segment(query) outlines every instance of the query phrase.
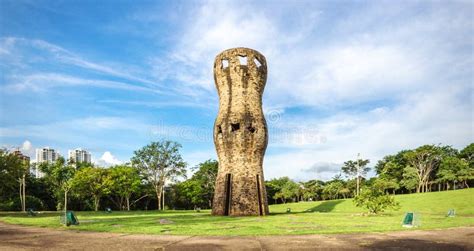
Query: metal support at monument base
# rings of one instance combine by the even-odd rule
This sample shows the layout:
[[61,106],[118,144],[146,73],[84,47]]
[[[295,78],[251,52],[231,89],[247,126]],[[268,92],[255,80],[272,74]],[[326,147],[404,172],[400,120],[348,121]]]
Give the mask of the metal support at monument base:
[[219,110],[214,127],[214,140],[219,161],[219,167],[216,181],[212,215],[232,215],[236,216],[253,215],[265,215],[269,213],[262,166],[264,154],[267,146],[267,127],[262,108],[262,96],[267,77],[267,66],[265,57],[257,51],[246,48],[235,48],[224,51],[216,56],[214,67],[214,78],[219,97]]

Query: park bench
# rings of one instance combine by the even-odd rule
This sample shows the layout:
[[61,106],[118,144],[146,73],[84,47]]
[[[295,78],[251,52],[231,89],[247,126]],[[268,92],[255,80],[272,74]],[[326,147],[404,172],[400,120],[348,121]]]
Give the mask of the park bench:
[[447,214],[447,217],[455,217],[455,210],[454,209],[450,209]]
[[36,213],[32,208],[28,208],[27,211],[28,216],[36,216],[37,215],[37,211]]

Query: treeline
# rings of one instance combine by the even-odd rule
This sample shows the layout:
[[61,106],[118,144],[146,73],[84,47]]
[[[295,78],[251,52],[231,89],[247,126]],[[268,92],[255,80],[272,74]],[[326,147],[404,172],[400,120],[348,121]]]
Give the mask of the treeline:
[[[184,209],[211,208],[218,167],[218,161],[208,160],[190,169],[192,173],[191,177],[186,176],[186,165],[179,152],[180,144],[169,141],[152,142],[152,143],[135,152],[129,163],[106,168],[68,161],[62,158],[53,163],[42,163],[36,167],[45,174],[43,178],[35,178],[29,175],[28,168],[23,161],[14,154],[5,150],[0,150],[0,210],[23,210],[30,208],[37,210],[62,210],[66,208],[76,210],[102,210],[106,208],[117,210]],[[273,179],[265,182],[269,204],[303,201],[326,200],[355,197],[367,188],[386,194],[393,194],[435,191],[468,188],[474,182],[474,142],[460,151],[449,146],[426,145],[410,150],[404,150],[392,155],[386,156],[375,164],[374,169],[377,176],[367,179],[367,173],[371,170],[369,160],[359,158],[346,161],[341,167],[340,173],[329,181],[313,180],[302,182],[296,182],[287,177]]]

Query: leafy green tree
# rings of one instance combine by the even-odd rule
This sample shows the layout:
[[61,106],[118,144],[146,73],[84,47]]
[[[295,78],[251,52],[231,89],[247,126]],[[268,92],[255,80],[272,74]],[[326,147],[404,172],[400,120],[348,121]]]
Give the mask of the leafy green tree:
[[175,181],[177,177],[186,176],[186,164],[183,160],[179,151],[181,145],[175,142],[169,141],[161,141],[159,142],[153,142],[146,146],[134,152],[135,156],[131,158],[132,165],[140,170],[142,174],[154,188],[158,202],[158,210],[161,210],[161,205],[163,190],[166,181]]
[[190,180],[196,181],[200,188],[201,194],[197,195],[207,202],[209,208],[212,208],[212,204],[214,193],[216,180],[218,169],[218,162],[215,160],[208,160],[199,164],[192,169],[196,171],[195,172]]
[[432,176],[432,172],[436,170],[442,160],[443,152],[439,147],[432,145],[424,145],[414,150],[406,152],[404,156],[407,160],[408,165],[416,170],[418,182],[416,189],[417,193],[422,192],[428,192],[428,185]]
[[395,209],[399,209],[399,203],[395,201],[394,197],[391,196],[385,193],[381,190],[376,188],[372,188],[366,187],[360,194],[354,198],[354,202],[357,207],[364,207],[368,209],[369,213],[373,214],[377,214],[389,208]]
[[412,190],[416,189],[417,186],[419,181],[418,180],[418,174],[417,169],[411,166],[408,166],[404,168],[403,176],[403,180],[401,181],[401,185],[406,188],[409,192],[412,192]]
[[298,194],[299,190],[299,184],[291,180],[289,180],[282,188],[280,192],[281,195],[279,196],[284,200],[284,204],[288,199],[293,199],[293,201],[296,201],[297,199]]
[[[383,175],[388,177],[391,179],[395,179],[400,180],[402,179],[403,169],[407,164],[407,162],[404,156],[405,153],[409,151],[410,150],[403,150],[396,153],[398,154],[392,155],[388,155],[384,157],[383,158],[383,159],[378,161],[374,168],[377,174],[379,175]],[[387,164],[390,163],[389,167]]]
[[112,166],[109,170],[110,180],[110,193],[117,196],[118,198],[114,203],[119,206],[121,211],[125,206],[128,212],[130,209],[130,198],[134,193],[138,193],[141,189],[141,178],[137,169],[130,166],[124,165]]
[[[72,165],[68,165],[63,157],[59,157],[55,162],[51,163],[44,162],[39,165],[40,170],[45,174],[45,179],[51,186],[58,203],[57,208],[59,211],[62,207],[66,212],[67,210],[68,194],[71,189],[71,181],[74,176],[76,169]],[[62,206],[59,200],[64,200],[64,204]]]
[[113,183],[107,169],[98,168],[94,167],[86,167],[77,171],[73,178],[71,183],[75,193],[80,197],[85,198],[92,196],[95,211],[98,211],[100,204],[100,199],[105,195],[109,194]]
[[24,211],[25,209],[25,188],[26,184],[25,179],[28,170],[26,164],[15,154],[4,149],[0,149],[0,198],[2,198],[2,201],[8,201],[12,199],[9,195],[14,193],[14,190],[19,189],[20,208]]
[[460,151],[459,156],[459,157],[464,159],[468,162],[470,166],[474,166],[474,143],[472,143],[470,144]]
[[474,180],[474,166],[472,167],[469,165],[468,165],[464,168],[459,170],[458,175],[458,180],[463,183],[465,187],[469,188],[469,182],[470,180]]
[[43,205],[43,208],[38,208],[31,204],[29,200],[30,198],[27,199],[27,208],[32,208],[36,210],[46,210],[50,211],[56,209],[56,202],[54,194],[50,185],[45,178],[37,178],[29,175],[26,182],[29,188],[28,190],[28,194],[36,198],[42,202],[37,204]]
[[350,195],[351,191],[348,187],[344,186],[343,185],[342,189],[339,190],[339,194],[343,196],[344,199],[348,198]]
[[393,189],[393,194],[402,186],[397,186],[392,184],[401,184],[402,183],[404,170],[407,165],[407,161],[403,155],[409,150],[403,150],[394,155],[386,155],[383,159],[378,161],[374,168],[379,178],[381,178],[392,185],[386,189]]
[[289,177],[284,176],[286,177],[276,178],[265,182],[267,193],[267,195],[270,201],[271,197],[274,201],[276,204],[280,198],[283,203],[284,198],[283,198],[281,193],[280,192],[285,184],[289,182],[290,181]]
[[323,196],[328,199],[338,199],[340,194],[342,194],[341,192],[343,191],[344,187],[343,183],[340,181],[335,181],[328,183],[323,189]]
[[394,179],[389,180],[385,178],[377,178],[372,184],[373,187],[375,187],[380,190],[385,191],[389,190],[391,189],[393,194],[395,194],[395,191],[399,189],[400,187],[399,183]]
[[185,203],[189,205],[186,205],[188,209],[192,209],[195,208],[200,207],[203,205],[208,205],[208,201],[203,197],[201,195],[205,193],[204,189],[203,188],[198,180],[197,180],[190,179],[185,181],[178,184],[178,186],[179,192],[187,203]]
[[370,169],[367,165],[370,161],[367,159],[363,160],[358,157],[355,161],[351,160],[344,162],[344,166],[341,168],[343,173],[345,173],[347,177],[351,178],[355,177],[357,182],[356,191],[356,195],[359,194],[360,188],[360,181],[367,173]]
[[324,182],[319,180],[312,180],[305,182],[302,184],[304,188],[302,196],[303,196],[304,200],[308,201],[309,200],[315,200],[322,199],[322,192],[324,184]]
[[456,189],[456,182],[460,181],[465,183],[467,176],[466,178],[463,174],[469,173],[465,171],[469,169],[469,165],[467,161],[463,159],[456,157],[450,156],[443,158],[441,162],[440,167],[437,173],[438,181],[446,183],[447,189],[449,189],[448,182],[453,182],[453,188]]

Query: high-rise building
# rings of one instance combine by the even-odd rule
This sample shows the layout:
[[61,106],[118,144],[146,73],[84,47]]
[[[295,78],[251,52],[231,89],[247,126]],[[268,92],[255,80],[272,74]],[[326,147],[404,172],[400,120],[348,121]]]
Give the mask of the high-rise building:
[[[48,147],[43,147],[45,148],[37,148],[36,151],[36,161],[37,165],[41,163],[46,162],[50,163],[54,162],[58,159],[59,155],[59,153],[53,149]],[[37,167],[36,169],[36,177],[39,178],[43,177],[44,175]]]
[[68,151],[68,159],[75,163],[91,163],[91,154],[87,151],[80,148],[76,148],[78,149]]
[[23,162],[26,167],[27,165],[28,171],[29,173],[30,167],[30,157],[22,154],[23,153],[19,150],[15,150],[13,153],[20,158]]

